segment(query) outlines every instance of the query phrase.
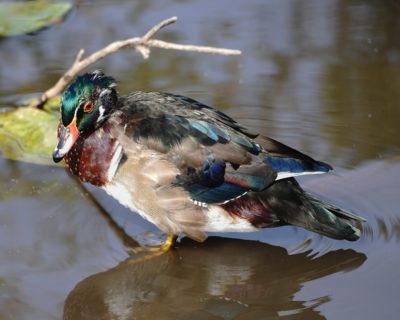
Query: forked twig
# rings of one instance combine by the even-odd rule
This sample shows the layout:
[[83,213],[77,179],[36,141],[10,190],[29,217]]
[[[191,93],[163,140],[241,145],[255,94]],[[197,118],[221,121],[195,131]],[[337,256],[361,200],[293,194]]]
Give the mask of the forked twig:
[[159,40],[151,39],[159,30],[177,21],[177,17],[172,17],[162,21],[153,27],[141,37],[136,37],[125,40],[114,42],[99,50],[82,60],[84,53],[83,48],[79,51],[72,65],[56,83],[54,86],[47,90],[35,101],[29,106],[33,107],[42,108],[44,104],[51,98],[61,93],[67,86],[74,77],[91,65],[101,59],[113,53],[125,48],[133,48],[141,54],[144,59],[148,58],[150,54],[150,48],[154,47],[164,49],[184,51],[190,51],[226,55],[240,55],[242,51],[229,49],[209,47],[205,46],[187,45],[172,43]]

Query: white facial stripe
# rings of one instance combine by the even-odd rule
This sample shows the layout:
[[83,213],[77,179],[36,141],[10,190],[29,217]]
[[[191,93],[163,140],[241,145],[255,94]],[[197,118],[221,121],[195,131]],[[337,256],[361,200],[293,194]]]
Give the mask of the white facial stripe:
[[78,109],[80,108],[81,102],[78,106],[78,107],[75,108],[74,114],[74,118],[78,117],[77,116]]
[[112,93],[111,92],[111,90],[107,88],[103,90],[102,90],[99,96],[100,98],[106,94]]
[[100,115],[99,116],[96,122],[98,123],[102,121],[105,117],[104,115],[105,111],[105,109],[103,105],[100,105],[99,110]]

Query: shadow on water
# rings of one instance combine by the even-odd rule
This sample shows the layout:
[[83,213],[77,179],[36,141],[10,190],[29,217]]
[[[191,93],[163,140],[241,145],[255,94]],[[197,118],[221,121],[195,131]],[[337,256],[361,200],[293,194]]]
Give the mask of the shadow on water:
[[294,299],[295,294],[300,291],[304,283],[337,273],[353,270],[361,266],[366,261],[366,256],[351,249],[331,251],[322,256],[316,257],[308,252],[291,255],[284,248],[253,241],[212,237],[200,245],[184,238],[174,250],[160,256],[147,259],[140,257],[131,257],[112,269],[89,276],[76,285],[66,300],[64,308],[64,319],[187,319],[274,319],[278,316],[290,316],[290,319],[326,319],[314,308],[330,300],[329,296],[322,296],[310,302]]

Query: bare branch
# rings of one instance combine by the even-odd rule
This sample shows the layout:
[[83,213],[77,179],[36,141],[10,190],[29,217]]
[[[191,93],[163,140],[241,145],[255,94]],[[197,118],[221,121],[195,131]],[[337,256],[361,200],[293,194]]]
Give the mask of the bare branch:
[[175,16],[161,22],[152,28],[143,36],[142,35],[142,39],[144,42],[147,41],[153,36],[160,30],[166,26],[167,26],[177,21],[178,18]]
[[78,53],[73,64],[75,64],[81,61],[82,58],[84,54],[85,50],[83,49],[81,49]]
[[168,49],[182,51],[191,51],[195,52],[206,53],[226,55],[240,55],[242,51],[238,50],[222,48],[218,48],[205,46],[189,45],[177,44],[175,43],[167,42],[160,40],[149,40],[146,44],[150,47],[155,47],[164,49]]
[[43,93],[36,101],[31,104],[32,107],[42,108],[45,102],[49,99],[61,93],[67,86],[74,77],[91,65],[96,62],[113,53],[125,48],[135,48],[135,50],[141,54],[144,59],[148,58],[150,54],[150,48],[153,47],[164,49],[208,53],[226,55],[240,55],[242,51],[222,48],[218,48],[203,46],[185,45],[167,42],[159,40],[151,39],[159,30],[173,23],[177,20],[177,17],[172,17],[162,21],[153,27],[141,37],[136,37],[125,40],[114,42],[94,53],[82,60],[84,53],[83,48],[79,51],[72,65],[58,81],[55,85]]

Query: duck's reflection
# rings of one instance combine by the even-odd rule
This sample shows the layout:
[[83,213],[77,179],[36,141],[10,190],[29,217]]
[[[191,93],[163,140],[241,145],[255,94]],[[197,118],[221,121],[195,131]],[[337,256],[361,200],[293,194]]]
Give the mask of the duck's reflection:
[[350,250],[341,250],[333,251],[319,257],[312,257],[309,252],[291,255],[283,248],[252,241],[218,238],[209,238],[206,242],[200,245],[185,239],[173,250],[166,254],[147,259],[142,256],[135,256],[123,262],[113,269],[89,277],[80,282],[69,295],[64,305],[64,319],[245,319],[274,319],[280,316],[290,316],[290,319],[325,319],[314,308],[318,305],[327,301],[330,297],[324,297],[311,301],[294,301],[294,295],[301,289],[302,284],[340,271],[348,271],[359,267],[366,259],[366,255]]

